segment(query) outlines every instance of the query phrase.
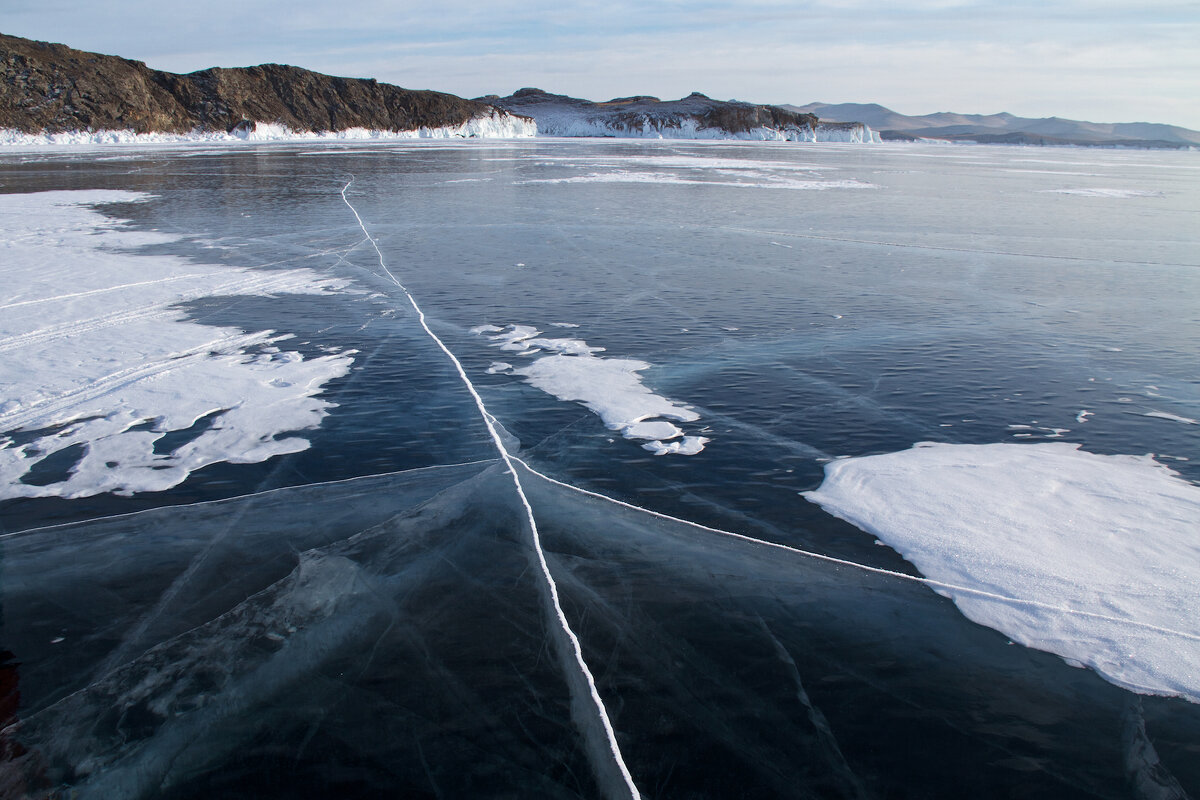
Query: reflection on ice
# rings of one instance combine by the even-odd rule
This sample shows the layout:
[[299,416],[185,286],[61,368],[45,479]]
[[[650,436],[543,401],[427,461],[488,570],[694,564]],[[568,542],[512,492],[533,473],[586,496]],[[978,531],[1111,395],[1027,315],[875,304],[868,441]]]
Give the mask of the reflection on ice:
[[611,172],[594,172],[582,175],[559,178],[533,179],[517,182],[523,184],[635,183],[640,184],[694,185],[768,189],[812,190],[816,191],[832,189],[870,189],[879,188],[874,184],[853,179],[837,180],[826,180],[804,179],[787,176],[777,176],[754,173],[747,175],[748,180],[716,180],[686,176],[673,173],[615,170]]
[[1113,188],[1061,188],[1063,189],[1043,190],[1048,193],[1055,193],[1091,197],[1114,198],[1121,199],[1143,197],[1162,197],[1163,193],[1159,191]]

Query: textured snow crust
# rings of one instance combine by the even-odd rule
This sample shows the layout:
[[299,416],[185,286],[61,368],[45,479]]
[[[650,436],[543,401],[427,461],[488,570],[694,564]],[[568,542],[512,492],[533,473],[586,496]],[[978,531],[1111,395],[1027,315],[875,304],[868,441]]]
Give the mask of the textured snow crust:
[[1200,497],[1200,489],[1148,456],[1092,454],[1066,442],[1029,444],[960,445],[921,443],[904,452],[831,461],[821,487],[804,495],[827,511],[874,535],[912,562],[926,577],[948,585],[942,589],[971,620],[1000,631],[1018,643],[1057,654],[1070,663],[1091,668],[1111,682],[1139,693],[1173,695],[1200,703]]
[[675,454],[694,455],[702,451],[709,438],[689,435],[671,422],[694,422],[701,417],[696,411],[654,393],[642,383],[639,373],[651,367],[649,363],[633,359],[608,358],[595,355],[606,348],[589,346],[584,340],[567,338],[542,338],[539,330],[533,326],[511,325],[502,328],[482,324],[470,332],[488,336],[494,346],[518,356],[541,355],[526,366],[518,368],[503,362],[494,362],[487,372],[523,376],[529,384],[561,400],[578,402],[600,417],[606,427],[629,439],[644,442],[643,448],[657,455]]
[[145,195],[121,191],[91,190],[0,196],[0,253],[5,279],[0,289],[0,498],[57,496],[78,497],[110,492],[121,494],[163,490],[183,482],[191,472],[216,462],[253,463],[308,448],[308,440],[291,433],[317,427],[334,404],[318,397],[325,383],[349,372],[353,350],[312,358],[284,347],[289,334],[210,326],[188,321],[180,303],[208,296],[314,294],[342,291],[346,284],[303,269],[266,271],[195,264],[174,256],[130,254],[135,248],[175,241],[175,236],[129,231],[88,205],[143,200]]

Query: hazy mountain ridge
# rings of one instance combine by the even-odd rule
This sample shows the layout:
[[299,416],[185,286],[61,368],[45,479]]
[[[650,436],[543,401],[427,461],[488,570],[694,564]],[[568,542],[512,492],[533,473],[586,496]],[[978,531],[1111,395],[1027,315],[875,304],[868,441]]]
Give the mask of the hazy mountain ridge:
[[130,130],[139,133],[225,132],[259,123],[280,125],[297,132],[328,132],[359,128],[386,131],[400,131],[461,126],[478,119],[511,116],[488,105],[440,92],[406,89],[368,79],[334,77],[292,66],[271,64],[242,68],[212,68],[182,75],[151,69],[141,62],[0,34],[0,128],[29,133],[67,133],[79,131]]
[[1044,118],[1026,118],[1007,113],[984,115],[945,112],[916,116],[904,115],[880,105],[851,103],[833,104],[814,102],[803,106],[783,105],[785,109],[806,113],[815,113],[826,119],[851,119],[862,122],[879,131],[884,139],[937,138],[955,140],[989,141],[1017,143],[1180,148],[1200,146],[1200,132],[1172,125],[1142,122],[1120,123],[1098,123],[1054,117]]

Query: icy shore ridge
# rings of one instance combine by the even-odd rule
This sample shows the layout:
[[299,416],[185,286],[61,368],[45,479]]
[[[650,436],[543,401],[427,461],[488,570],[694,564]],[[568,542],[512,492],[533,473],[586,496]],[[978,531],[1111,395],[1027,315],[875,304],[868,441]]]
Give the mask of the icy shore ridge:
[[421,139],[486,138],[525,138],[537,135],[537,126],[533,121],[497,110],[488,115],[476,117],[460,125],[404,131],[385,131],[356,128],[332,132],[293,131],[282,125],[259,123],[248,129],[237,129],[231,133],[209,132],[196,132],[189,134],[136,134],[131,131],[88,131],[54,134],[28,134],[0,128],[0,145],[31,146],[93,144],[146,144],[200,142],[279,141],[404,140]]
[[907,451],[830,462],[822,486],[803,495],[839,517],[873,534],[906,558],[973,621],[1003,632],[1017,643],[1057,654],[1074,665],[1090,667],[1112,683],[1140,693],[1174,695],[1200,703],[1200,598],[1194,589],[1200,582],[1200,489],[1148,456],[1099,455],[1080,450],[1075,443],[966,445],[920,444]]
[[119,494],[163,490],[183,482],[193,471],[218,462],[255,463],[308,448],[310,442],[294,433],[317,427],[334,404],[318,397],[325,383],[350,371],[353,350],[310,357],[286,348],[287,334],[210,326],[190,321],[178,305],[201,297],[325,293],[343,290],[347,284],[301,269],[267,271],[196,264],[171,255],[130,255],[130,249],[176,241],[174,236],[131,231],[88,207],[92,204],[139,201],[144,194],[90,189],[0,196],[0,220],[5,278],[0,299],[0,498],[58,496],[72,498],[111,492]]

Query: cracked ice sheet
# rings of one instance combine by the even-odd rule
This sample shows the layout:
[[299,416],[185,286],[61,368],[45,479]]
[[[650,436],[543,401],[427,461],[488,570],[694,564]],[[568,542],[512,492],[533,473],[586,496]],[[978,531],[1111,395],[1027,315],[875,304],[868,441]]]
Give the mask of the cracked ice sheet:
[[[146,194],[93,190],[0,196],[0,250],[6,273],[0,306],[0,499],[39,496],[82,497],[104,492],[159,491],[181,483],[194,470],[216,462],[253,463],[308,448],[307,439],[283,434],[317,427],[333,403],[315,397],[326,382],[347,373],[353,360],[349,352],[309,359],[276,346],[288,336],[195,324],[175,304],[209,296],[327,293],[344,289],[346,283],[322,278],[308,270],[257,270],[195,264],[174,256],[130,254],[134,248],[177,241],[175,236],[131,231],[87,206],[94,204],[146,200]],[[216,418],[211,427],[171,453],[154,453],[154,444],[165,432],[185,430],[210,413]],[[79,458],[69,472],[27,483],[31,466],[70,447]]]
[[1173,695],[1200,703],[1200,600],[1194,590],[1200,579],[1200,489],[1148,456],[1091,454],[1070,443],[961,445],[921,443],[903,452],[834,461],[826,466],[823,485],[803,495],[831,513],[878,537],[914,564],[927,578],[1043,605],[1006,602],[949,589],[937,590],[951,597],[969,619],[1000,631],[1022,645],[1053,652],[1073,664],[1089,666],[1112,683],[1139,693]]

